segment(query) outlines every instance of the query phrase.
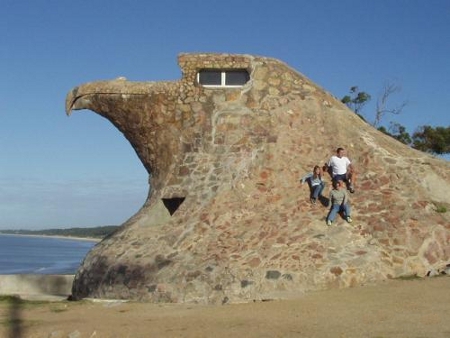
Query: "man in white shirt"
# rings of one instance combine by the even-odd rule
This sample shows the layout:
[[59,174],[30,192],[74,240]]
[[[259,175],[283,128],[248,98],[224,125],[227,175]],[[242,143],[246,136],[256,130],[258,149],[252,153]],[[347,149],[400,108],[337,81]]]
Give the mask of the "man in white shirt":
[[352,177],[354,173],[354,169],[351,162],[345,155],[345,150],[340,147],[337,150],[336,154],[331,157],[327,164],[327,169],[331,169],[332,180],[337,181],[341,180],[345,182],[348,190],[352,193],[355,191],[352,182]]

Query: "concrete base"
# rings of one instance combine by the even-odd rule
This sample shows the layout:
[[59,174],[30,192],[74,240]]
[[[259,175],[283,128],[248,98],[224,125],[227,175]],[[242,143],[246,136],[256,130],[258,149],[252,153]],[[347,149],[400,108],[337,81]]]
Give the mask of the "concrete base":
[[56,299],[67,298],[71,293],[72,286],[74,275],[47,275],[25,274],[19,274],[15,275],[0,275],[0,295],[16,295],[28,299]]

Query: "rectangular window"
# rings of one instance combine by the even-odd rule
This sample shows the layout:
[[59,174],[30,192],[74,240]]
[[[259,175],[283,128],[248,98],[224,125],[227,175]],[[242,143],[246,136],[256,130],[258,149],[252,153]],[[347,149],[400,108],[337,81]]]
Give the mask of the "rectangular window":
[[240,87],[246,84],[250,79],[248,71],[244,69],[224,70],[216,70],[206,69],[204,70],[200,70],[197,76],[197,80],[200,85],[207,87]]

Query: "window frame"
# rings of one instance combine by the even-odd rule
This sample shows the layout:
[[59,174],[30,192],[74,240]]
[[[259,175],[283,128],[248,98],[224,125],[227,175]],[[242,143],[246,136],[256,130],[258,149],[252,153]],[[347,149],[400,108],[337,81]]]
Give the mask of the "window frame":
[[[241,88],[247,84],[250,80],[250,74],[247,69],[243,68],[229,69],[218,69],[210,68],[212,69],[205,68],[204,69],[200,69],[197,73],[196,78],[197,83],[201,86],[207,88]],[[220,72],[221,74],[221,81],[220,85],[202,84],[200,81],[200,73],[203,71],[209,71]],[[227,73],[236,72],[240,72],[238,71],[245,72],[247,75],[247,80],[244,84],[234,85],[227,85],[226,83],[226,79]]]

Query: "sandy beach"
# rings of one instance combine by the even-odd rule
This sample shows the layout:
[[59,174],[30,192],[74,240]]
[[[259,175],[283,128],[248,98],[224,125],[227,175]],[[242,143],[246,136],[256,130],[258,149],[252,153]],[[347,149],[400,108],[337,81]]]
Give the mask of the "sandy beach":
[[84,241],[95,242],[99,242],[103,239],[100,238],[88,237],[66,236],[68,235],[51,235],[31,234],[22,234],[2,233],[0,231],[0,235],[5,236],[21,236],[26,237],[47,238],[55,238],[60,239],[75,240]]
[[363,337],[379,338],[384,337],[450,337],[450,277],[440,277],[406,280],[391,280],[372,286],[315,292],[302,295],[295,299],[287,300],[211,306],[188,304],[155,304],[113,301],[89,301],[75,302],[63,301],[34,303],[2,300],[0,310],[1,320],[0,337],[28,338],[46,337],[58,338],[67,337],[75,338],[93,337],[97,338],[184,337]]

